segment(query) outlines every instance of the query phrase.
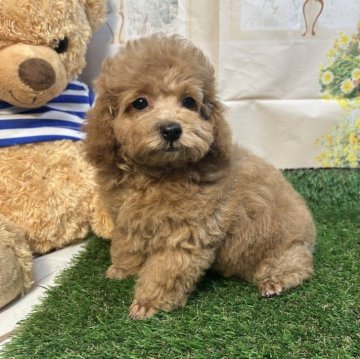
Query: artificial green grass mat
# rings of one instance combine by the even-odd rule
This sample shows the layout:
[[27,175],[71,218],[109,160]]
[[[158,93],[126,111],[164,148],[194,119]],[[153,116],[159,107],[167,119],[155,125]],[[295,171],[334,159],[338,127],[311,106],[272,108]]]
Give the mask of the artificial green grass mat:
[[28,319],[21,323],[16,335],[3,351],[1,358],[52,358],[234,358],[360,358],[360,317],[359,313],[360,253],[360,172],[356,170],[295,170],[284,172],[287,177],[307,200],[316,220],[318,233],[315,257],[315,274],[311,280],[279,297],[268,299],[260,299],[255,287],[243,281],[222,278],[209,273],[198,286],[185,308],[169,313],[160,313],[146,321],[133,321],[128,318],[128,308],[132,300],[134,280],[112,281],[104,278],[104,273],[109,263],[109,244],[94,237],[88,241],[86,249],[75,261],[74,265],[58,278],[58,286],[50,290],[45,300]]

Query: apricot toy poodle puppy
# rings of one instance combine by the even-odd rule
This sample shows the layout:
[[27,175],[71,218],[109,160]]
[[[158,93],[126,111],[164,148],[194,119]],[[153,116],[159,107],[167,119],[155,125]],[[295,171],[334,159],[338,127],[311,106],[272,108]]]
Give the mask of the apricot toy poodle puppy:
[[86,146],[88,159],[97,167],[97,177],[102,193],[102,198],[113,218],[115,225],[112,237],[111,254],[112,264],[107,271],[107,278],[122,279],[133,274],[137,276],[134,299],[130,309],[130,318],[139,319],[148,317],[160,310],[169,311],[185,305],[189,295],[206,270],[213,269],[226,277],[237,276],[255,284],[262,296],[267,297],[279,294],[287,288],[294,287],[310,276],[313,270],[312,259],[315,231],[312,217],[303,201],[277,169],[243,148],[234,146],[229,128],[224,118],[224,110],[217,96],[213,67],[201,51],[189,42],[177,36],[157,35],[129,42],[115,57],[106,60],[96,84],[97,100],[88,117]]

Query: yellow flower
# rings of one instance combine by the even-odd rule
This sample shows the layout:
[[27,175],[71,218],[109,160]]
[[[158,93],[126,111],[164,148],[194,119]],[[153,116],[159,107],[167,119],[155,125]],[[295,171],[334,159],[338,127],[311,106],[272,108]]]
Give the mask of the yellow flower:
[[360,117],[358,117],[355,121],[355,126],[356,128],[360,128]]
[[358,142],[358,139],[356,134],[352,132],[349,135],[349,142],[354,145]]
[[352,72],[352,80],[355,81],[359,81],[360,79],[360,70],[359,68],[355,68]]
[[325,85],[326,85],[330,84],[333,81],[334,77],[333,73],[330,71],[325,71],[322,76],[321,78],[321,82]]
[[321,97],[323,98],[321,99],[328,100],[333,98],[333,96],[331,96],[328,92],[324,92]]
[[342,46],[346,45],[350,42],[350,38],[349,35],[345,34],[341,34],[339,38],[339,41]]
[[357,163],[357,157],[355,153],[353,152],[351,152],[347,157],[347,158],[349,162],[355,164],[353,163]]
[[353,91],[354,87],[353,81],[349,79],[345,80],[341,83],[341,91],[345,94],[349,94]]
[[338,104],[345,110],[347,110],[349,108],[350,104],[350,103],[349,99],[344,98],[341,98],[337,99]]
[[331,134],[327,134],[329,135],[326,135],[325,139],[327,143],[331,145],[332,143],[333,145],[333,138]]
[[328,60],[327,62],[330,67],[334,62],[334,60],[337,54],[338,50],[336,49],[332,49],[327,52],[327,60]]
[[356,109],[360,107],[360,96],[356,96],[358,97],[352,99],[351,102],[351,109]]

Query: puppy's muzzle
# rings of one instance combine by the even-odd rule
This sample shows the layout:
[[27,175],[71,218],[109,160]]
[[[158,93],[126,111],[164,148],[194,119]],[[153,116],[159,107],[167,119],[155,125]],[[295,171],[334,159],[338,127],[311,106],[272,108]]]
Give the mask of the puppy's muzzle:
[[160,133],[163,138],[169,143],[172,144],[181,137],[182,133],[182,130],[181,125],[175,122],[168,122],[160,126]]

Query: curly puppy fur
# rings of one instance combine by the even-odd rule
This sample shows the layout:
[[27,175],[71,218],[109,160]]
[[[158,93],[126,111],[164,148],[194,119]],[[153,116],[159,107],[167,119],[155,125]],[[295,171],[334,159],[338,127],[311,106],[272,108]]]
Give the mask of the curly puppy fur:
[[232,144],[230,130],[224,118],[224,110],[217,97],[213,68],[202,52],[187,41],[176,36],[168,37],[157,35],[129,42],[115,57],[106,60],[96,84],[98,99],[88,118],[86,147],[88,159],[97,167],[97,178],[102,190],[102,197],[115,222],[111,250],[112,263],[107,272],[107,277],[121,279],[131,275],[137,276],[134,300],[129,312],[132,318],[145,318],[160,310],[168,311],[185,305],[189,295],[206,270],[212,269],[226,276],[239,276],[256,285],[262,296],[271,296],[298,285],[313,272],[312,253],[315,236],[315,228],[311,215],[304,202],[276,169],[248,151]]

